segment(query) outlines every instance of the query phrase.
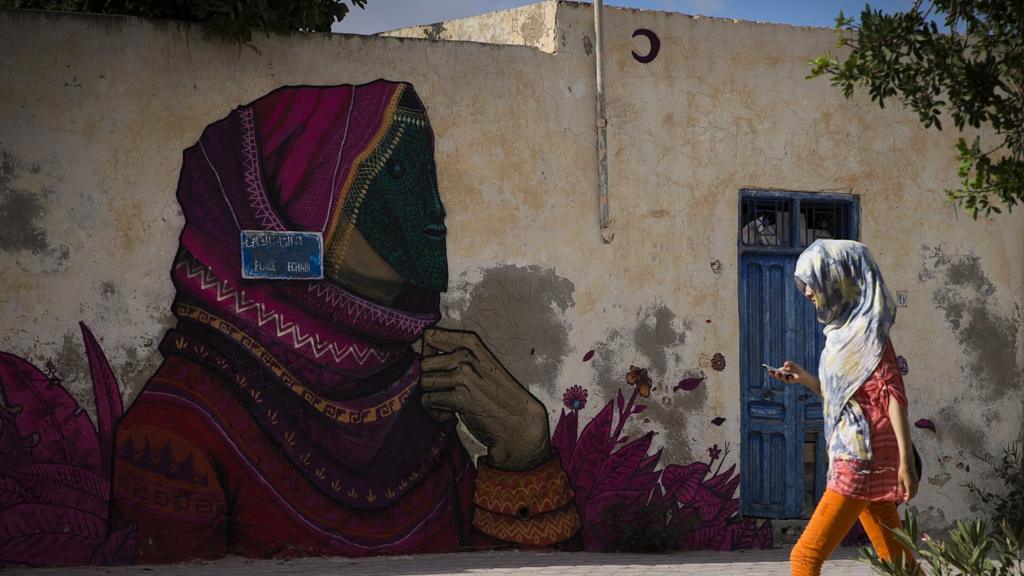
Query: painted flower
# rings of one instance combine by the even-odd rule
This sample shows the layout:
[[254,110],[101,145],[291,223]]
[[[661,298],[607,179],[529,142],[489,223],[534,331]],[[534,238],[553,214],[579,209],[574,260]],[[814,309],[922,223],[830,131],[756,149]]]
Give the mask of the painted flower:
[[709,457],[711,458],[712,462],[716,461],[716,460],[721,457],[722,450],[715,443],[712,447],[708,448]]
[[564,392],[563,399],[563,404],[569,409],[577,412],[583,409],[586,405],[588,394],[587,390],[578,385],[573,385]]
[[901,356],[897,356],[897,363],[899,370],[902,375],[907,375],[909,372],[909,365],[905,357]]
[[645,398],[650,396],[652,386],[652,382],[648,374],[648,370],[631,365],[626,377],[627,383],[637,388],[639,395]]
[[726,360],[723,354],[718,352],[713,355],[711,361],[711,365],[714,370],[719,372],[723,371],[726,367]]

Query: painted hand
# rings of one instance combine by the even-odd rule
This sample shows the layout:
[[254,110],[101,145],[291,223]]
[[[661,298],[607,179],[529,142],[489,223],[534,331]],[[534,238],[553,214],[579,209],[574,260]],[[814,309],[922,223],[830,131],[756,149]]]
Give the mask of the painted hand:
[[475,333],[431,328],[424,336],[424,353],[421,382],[424,392],[422,403],[431,415],[443,422],[457,414],[471,433],[487,447],[490,464],[500,469],[515,471],[529,470],[543,463],[549,457],[549,438],[548,417],[545,407],[511,375]]
[[915,467],[913,462],[909,463],[901,463],[898,470],[898,486],[899,494],[903,502],[907,502],[915,496],[918,490],[919,480],[916,473]]

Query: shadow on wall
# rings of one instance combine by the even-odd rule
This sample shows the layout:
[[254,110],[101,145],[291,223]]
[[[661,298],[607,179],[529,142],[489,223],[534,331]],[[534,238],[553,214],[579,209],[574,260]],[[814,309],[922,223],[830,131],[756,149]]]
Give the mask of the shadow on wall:
[[[280,88],[207,127],[197,144],[185,151],[177,195],[187,221],[171,273],[176,292],[172,308],[178,322],[159,345],[164,361],[123,417],[117,384],[94,339],[83,327],[97,397],[99,434],[58,382],[17,357],[4,354],[0,383],[4,395],[0,507],[0,561],[25,564],[160,563],[237,554],[253,557],[430,553],[523,546],[553,546],[574,550],[663,549],[766,547],[772,542],[770,526],[736,518],[736,465],[722,470],[727,453],[711,446],[708,461],[659,468],[660,452],[649,455],[653,432],[631,441],[621,436],[628,418],[643,411],[652,386],[646,370],[632,367],[626,375],[631,397],[620,394],[585,426],[577,419],[587,391],[573,386],[553,436],[549,433],[547,410],[475,332],[439,329],[439,296],[448,284],[446,229],[433,158],[434,139],[424,106],[410,84],[382,80],[358,86]],[[240,270],[242,230],[260,231],[276,249],[267,259]],[[474,466],[454,431],[459,420],[488,451]],[[295,231],[315,235],[318,249],[295,260]],[[271,280],[284,272],[302,274],[322,268],[322,272],[297,280]]]

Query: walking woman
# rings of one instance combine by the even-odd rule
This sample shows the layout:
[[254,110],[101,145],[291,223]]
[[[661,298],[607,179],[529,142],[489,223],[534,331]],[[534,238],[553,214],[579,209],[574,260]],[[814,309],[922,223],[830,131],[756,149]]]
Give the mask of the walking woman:
[[896,505],[915,496],[918,484],[906,410],[907,400],[889,333],[895,317],[895,303],[868,248],[859,242],[840,240],[817,240],[802,253],[795,268],[796,287],[815,305],[818,321],[825,325],[826,344],[821,356],[818,378],[791,360],[769,374],[785,382],[801,384],[823,397],[825,428],[829,466],[827,488],[810,521],[790,555],[793,576],[818,576],[823,564],[859,518],[879,556],[890,561],[902,554],[908,563],[913,562],[909,552],[894,539],[889,529],[902,527]]

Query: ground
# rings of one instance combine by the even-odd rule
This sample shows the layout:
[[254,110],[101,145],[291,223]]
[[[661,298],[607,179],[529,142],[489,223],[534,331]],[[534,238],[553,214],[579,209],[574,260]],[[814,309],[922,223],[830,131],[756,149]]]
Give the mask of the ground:
[[[508,552],[382,557],[368,559],[316,558],[287,561],[257,561],[233,557],[215,562],[198,562],[168,566],[147,567],[143,566],[108,568],[44,568],[7,570],[4,574],[38,576],[84,576],[88,575],[133,576],[165,575],[176,576],[392,576],[477,574],[491,576],[511,574],[537,575],[558,574],[597,576],[624,574],[631,576],[649,575],[782,576],[789,574],[788,549],[756,551],[676,553],[665,555],[607,554],[540,552]],[[856,549],[840,549],[824,567],[823,573],[829,576],[867,576],[873,573],[868,565],[858,561]]]

